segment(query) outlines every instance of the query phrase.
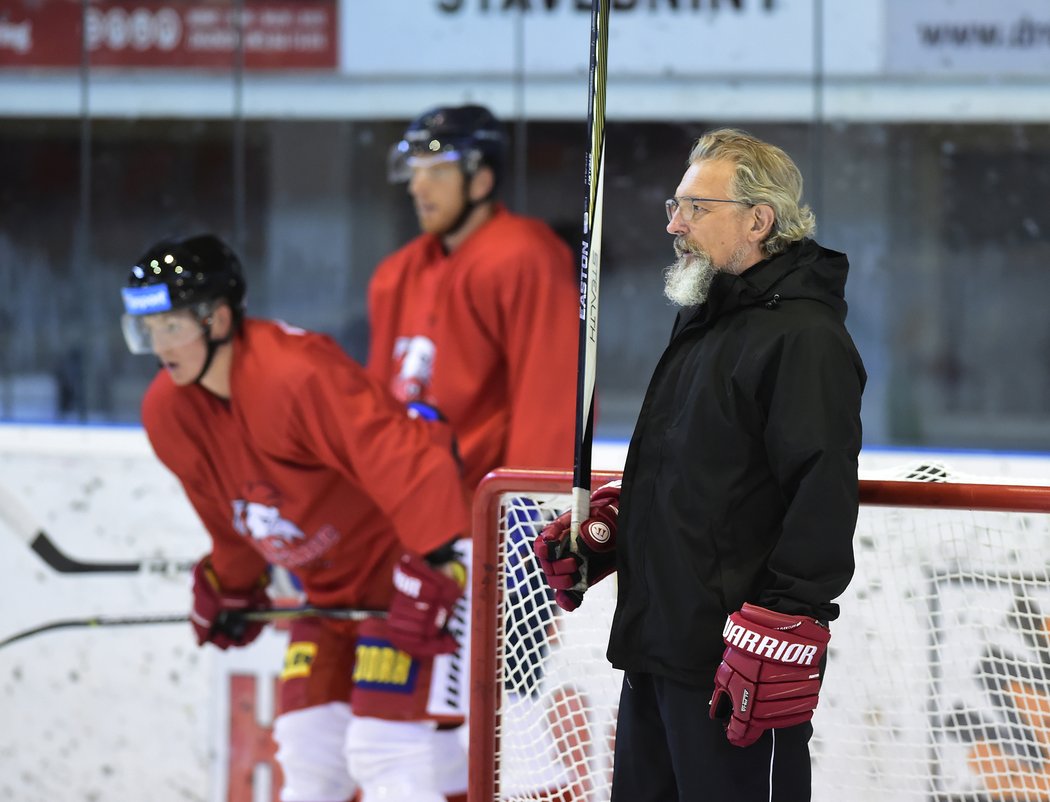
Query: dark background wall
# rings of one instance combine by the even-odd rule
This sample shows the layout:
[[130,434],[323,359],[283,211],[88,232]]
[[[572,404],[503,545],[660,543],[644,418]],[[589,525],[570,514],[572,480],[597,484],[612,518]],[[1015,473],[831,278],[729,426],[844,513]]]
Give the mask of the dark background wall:
[[[407,121],[246,121],[238,137],[230,120],[92,120],[86,152],[80,120],[0,120],[0,418],[136,423],[139,398],[154,369],[150,360],[127,355],[119,331],[119,288],[130,264],[147,245],[164,235],[213,230],[237,244],[248,270],[250,311],[332,333],[352,355],[363,358],[367,348],[365,287],[377,260],[415,233],[415,220],[403,188],[385,182],[386,152]],[[1036,124],[860,124],[820,126],[818,151],[812,123],[761,123],[742,126],[788,150],[807,176],[806,197],[818,213],[818,240],[851,256],[849,325],[872,376],[864,401],[868,444],[1033,449],[1049,448],[1050,320],[1045,312],[1050,258],[1050,131]],[[681,176],[689,145],[703,130],[732,120],[699,120],[690,123],[610,122],[598,374],[602,401],[598,436],[627,437],[650,371],[666,339],[674,312],[662,298],[662,269],[672,257],[662,206]],[[534,121],[510,128],[514,148],[523,149],[503,193],[510,206],[548,220],[577,247],[582,209],[583,126],[577,122]],[[242,147],[243,179],[238,185],[232,169],[235,147]]]

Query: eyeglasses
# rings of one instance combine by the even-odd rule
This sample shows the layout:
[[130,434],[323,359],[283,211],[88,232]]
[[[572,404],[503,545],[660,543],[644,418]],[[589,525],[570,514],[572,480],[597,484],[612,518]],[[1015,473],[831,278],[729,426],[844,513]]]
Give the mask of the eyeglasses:
[[755,205],[749,202],[729,199],[720,199],[683,196],[670,198],[665,201],[665,209],[668,221],[672,221],[676,212],[680,213],[684,222],[690,222],[701,213],[708,211],[700,207],[699,203],[728,203],[744,205],[750,207]]

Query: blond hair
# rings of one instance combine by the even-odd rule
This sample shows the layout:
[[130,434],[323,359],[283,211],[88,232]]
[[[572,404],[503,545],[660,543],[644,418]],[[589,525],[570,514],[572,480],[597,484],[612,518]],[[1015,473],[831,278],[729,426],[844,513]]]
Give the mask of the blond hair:
[[690,165],[707,160],[727,160],[735,166],[730,192],[731,198],[754,205],[763,204],[771,206],[775,214],[772,232],[761,245],[767,257],[782,252],[789,245],[811,235],[816,227],[815,217],[808,205],[800,205],[803,186],[803,179],[796,165],[783,150],[739,130],[726,128],[709,132],[698,139],[691,150],[688,161]]

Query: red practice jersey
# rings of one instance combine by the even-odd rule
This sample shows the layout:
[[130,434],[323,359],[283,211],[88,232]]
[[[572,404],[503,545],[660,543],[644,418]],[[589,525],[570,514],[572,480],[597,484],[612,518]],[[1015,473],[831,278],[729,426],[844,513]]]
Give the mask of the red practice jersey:
[[157,456],[177,476],[213,540],[212,562],[223,589],[242,590],[253,584],[268,562],[288,568],[302,583],[309,602],[322,607],[347,606],[385,608],[391,596],[391,566],[405,550],[425,554],[468,530],[458,468],[449,450],[433,443],[431,424],[407,417],[405,410],[330,338],[272,322],[249,319],[234,342],[230,401],[223,400],[197,385],[177,387],[163,371],[154,379],[143,400],[142,421]]
[[438,236],[423,234],[382,261],[371,281],[369,295],[371,338],[368,367],[401,401],[423,400],[437,407],[452,424],[464,465],[464,481],[471,494],[484,474],[497,467],[568,468],[573,464],[579,318],[578,276],[570,249],[544,222],[510,213],[499,205],[496,214],[452,253],[446,255]]

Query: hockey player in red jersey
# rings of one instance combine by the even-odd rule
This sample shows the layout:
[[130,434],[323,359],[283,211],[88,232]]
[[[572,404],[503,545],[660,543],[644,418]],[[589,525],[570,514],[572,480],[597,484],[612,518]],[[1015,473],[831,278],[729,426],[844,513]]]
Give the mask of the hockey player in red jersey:
[[[381,262],[369,286],[370,341],[369,370],[403,402],[424,401],[438,407],[454,429],[463,464],[464,489],[470,495],[487,472],[498,467],[569,468],[572,464],[575,397],[570,378],[575,376],[580,323],[577,271],[569,247],[543,221],[511,213],[497,198],[506,157],[506,133],[491,112],[482,106],[438,106],[418,115],[391,151],[390,176],[393,183],[407,182],[422,233]],[[455,731],[444,732],[448,756],[456,754]]]
[[579,323],[578,272],[570,249],[545,222],[511,213],[496,199],[505,159],[506,139],[501,125],[484,106],[431,108],[411,123],[390,154],[390,178],[407,182],[422,233],[379,264],[368,289],[371,336],[368,368],[403,401],[424,400],[436,406],[453,426],[464,464],[464,480],[470,493],[484,475],[496,467],[567,468],[572,466],[575,418],[575,380]]
[[389,609],[387,620],[356,624],[313,618],[293,621],[273,731],[284,779],[283,802],[346,802],[360,790],[362,802],[445,802],[447,764],[434,755],[436,719],[426,708],[433,657],[457,648],[445,626],[463,586],[456,541],[468,526],[458,467],[450,449],[434,436],[442,425],[415,418],[328,337],[278,323],[244,317],[245,284],[238,258],[216,236],[202,235],[157,243],[133,267],[124,290],[124,334],[132,353],[154,353],[162,367],[143,398],[142,421],[157,456],[179,479],[212,539],[212,551],[195,566],[191,620],[198,642],[225,648],[249,643],[260,633],[261,624],[243,625],[235,611],[268,606],[269,565],[283,566],[299,580],[307,601],[314,606]]
[[[545,222],[511,213],[497,198],[506,156],[506,135],[498,120],[483,106],[434,107],[413,120],[390,153],[389,176],[393,182],[407,182],[422,233],[380,263],[369,285],[370,347],[367,368],[403,402],[425,401],[441,411],[453,427],[462,459],[465,491],[470,496],[484,476],[497,467],[568,468],[572,466],[579,317],[578,271],[571,250]],[[451,759],[464,733],[447,730],[439,734]]]

